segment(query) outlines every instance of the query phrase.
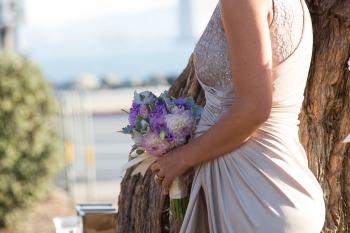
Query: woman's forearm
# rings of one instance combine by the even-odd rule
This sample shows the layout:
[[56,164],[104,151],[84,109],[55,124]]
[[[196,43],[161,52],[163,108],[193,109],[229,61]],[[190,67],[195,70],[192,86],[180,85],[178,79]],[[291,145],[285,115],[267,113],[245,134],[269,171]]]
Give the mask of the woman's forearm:
[[225,113],[221,119],[203,134],[193,140],[188,144],[182,148],[186,155],[185,161],[189,167],[195,166],[200,163],[210,160],[223,155],[237,148],[249,138],[254,132],[268,117],[269,113],[262,114],[257,107],[251,104],[241,102],[232,105],[229,111]]

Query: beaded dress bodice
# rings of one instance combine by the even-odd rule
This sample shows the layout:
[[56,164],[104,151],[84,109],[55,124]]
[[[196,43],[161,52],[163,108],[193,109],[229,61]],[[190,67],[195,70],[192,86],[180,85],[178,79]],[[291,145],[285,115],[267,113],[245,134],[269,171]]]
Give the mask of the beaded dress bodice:
[[[224,30],[221,21],[220,3],[219,1],[201,37],[197,43],[194,50],[194,61],[196,74],[202,83],[219,90],[226,89],[232,87],[230,62],[229,61],[229,54]],[[303,24],[303,10],[299,0],[273,0],[273,19],[270,25],[270,33],[273,58],[273,64],[278,64],[285,60],[296,48],[300,40]]]
[[[273,84],[273,100],[271,113],[269,119],[261,126],[259,130],[267,129],[271,123],[276,128],[277,122],[283,127],[287,125],[293,129],[295,133],[298,131],[298,116],[303,99],[303,94],[307,78],[312,55],[313,37],[311,17],[303,0],[273,0],[273,19],[269,26],[270,32],[273,66],[274,79]],[[220,1],[219,1],[202,35],[195,46],[193,53],[193,60],[196,77],[204,91],[206,102],[202,116],[196,131],[197,136],[205,131],[209,126],[214,124],[229,108],[232,104],[234,100],[234,89],[228,49],[226,37],[221,20]],[[288,115],[288,121],[285,120]]]

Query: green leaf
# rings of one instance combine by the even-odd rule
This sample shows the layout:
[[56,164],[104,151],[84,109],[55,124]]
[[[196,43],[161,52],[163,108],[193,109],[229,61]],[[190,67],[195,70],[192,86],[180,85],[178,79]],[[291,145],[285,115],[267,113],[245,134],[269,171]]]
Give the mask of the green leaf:
[[122,109],[121,109],[122,111],[128,114],[130,113],[126,110]]
[[166,131],[162,130],[160,131],[160,135],[159,135],[162,141],[163,140],[165,139],[165,132]]
[[117,131],[124,134],[131,134],[132,133],[132,129],[130,125],[126,125],[128,126],[122,128],[122,130]]
[[136,152],[139,156],[140,155],[144,153],[146,151],[142,149],[137,149]]
[[155,105],[152,103],[147,103],[146,106],[149,112],[153,111],[155,109]]
[[141,121],[143,120],[142,116],[138,115],[136,118],[136,129],[137,131],[141,131],[142,130],[142,126]]

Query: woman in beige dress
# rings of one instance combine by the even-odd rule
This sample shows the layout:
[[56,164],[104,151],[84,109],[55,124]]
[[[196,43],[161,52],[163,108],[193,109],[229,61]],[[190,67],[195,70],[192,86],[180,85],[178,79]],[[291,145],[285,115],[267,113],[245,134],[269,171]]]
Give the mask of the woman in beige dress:
[[299,140],[298,134],[299,118],[303,95],[311,60],[313,41],[312,21],[305,0],[220,0],[217,5],[207,26],[195,47],[193,55],[195,71],[197,79],[205,92],[206,102],[203,113],[195,131],[195,138],[189,143],[170,152],[152,165],[152,169],[158,176],[163,177],[162,185],[164,194],[168,193],[169,186],[174,177],[182,174],[190,168],[196,168],[189,203],[180,233],[319,233],[323,227],[325,216],[325,205],[320,185],[308,166],[306,154]]

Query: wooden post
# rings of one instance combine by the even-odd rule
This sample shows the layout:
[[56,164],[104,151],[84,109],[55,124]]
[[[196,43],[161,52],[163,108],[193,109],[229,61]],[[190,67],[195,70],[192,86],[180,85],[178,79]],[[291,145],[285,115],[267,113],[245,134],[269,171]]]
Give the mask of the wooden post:
[[8,27],[4,27],[0,29],[1,33],[1,48],[4,50],[12,50],[13,48],[13,37],[12,30]]

